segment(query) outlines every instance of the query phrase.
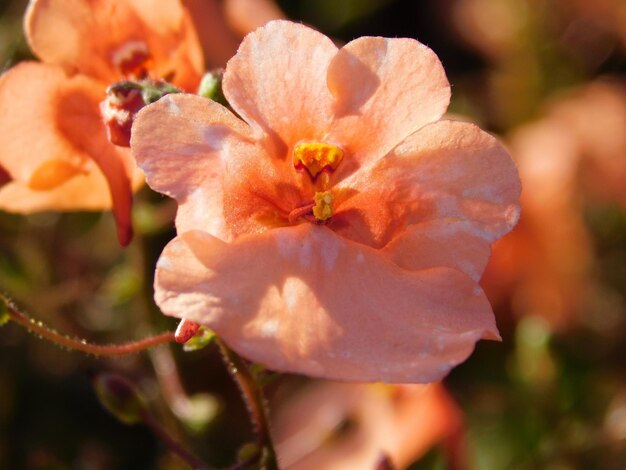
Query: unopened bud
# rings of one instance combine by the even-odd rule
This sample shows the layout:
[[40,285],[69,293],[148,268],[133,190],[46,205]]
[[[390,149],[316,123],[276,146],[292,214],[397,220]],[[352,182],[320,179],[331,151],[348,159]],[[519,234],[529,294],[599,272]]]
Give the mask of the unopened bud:
[[123,377],[114,374],[104,373],[97,376],[94,382],[95,391],[102,405],[118,419],[127,424],[134,424],[142,421],[146,408],[145,403],[133,384]]
[[111,86],[107,91],[106,97],[100,104],[100,110],[106,128],[109,141],[115,145],[127,147],[130,145],[130,135],[133,121],[137,112],[145,106],[140,88],[124,82],[118,86]]
[[110,85],[106,92],[106,97],[100,104],[101,114],[106,127],[109,140],[113,144],[126,147],[130,145],[131,128],[136,115],[143,107],[156,101],[166,94],[181,92],[176,87],[162,80],[156,81],[146,79],[138,82],[124,81]]
[[186,319],[182,319],[177,328],[175,334],[175,338],[176,342],[181,343],[185,343],[189,340],[199,331],[200,325],[196,323]]
[[225,106],[229,105],[228,104],[224,96],[222,89],[222,82],[224,70],[222,69],[218,69],[206,73],[203,77],[199,86],[198,95],[208,98]]

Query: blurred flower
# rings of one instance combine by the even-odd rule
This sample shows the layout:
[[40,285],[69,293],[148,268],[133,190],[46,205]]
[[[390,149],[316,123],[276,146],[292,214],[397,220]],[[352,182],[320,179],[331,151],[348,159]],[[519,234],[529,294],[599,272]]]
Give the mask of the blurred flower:
[[224,73],[224,95],[243,121],[220,105],[197,96],[169,95],[140,112],[133,128],[132,148],[150,186],[180,202],[176,223],[179,236],[167,246],[156,268],[156,299],[164,313],[203,324],[217,332],[236,351],[273,369],[346,380],[405,382],[435,382],[470,354],[478,338],[499,338],[490,307],[477,283],[490,254],[490,243],[510,230],[518,218],[519,180],[509,155],[494,138],[468,123],[440,120],[449,103],[450,89],[441,64],[433,51],[412,39],[360,38],[338,50],[328,38],[302,25],[276,20],[246,37]]
[[584,0],[556,0],[563,11],[576,18],[587,28],[587,34],[583,35],[588,42],[590,37],[589,30],[598,35],[599,33],[608,32],[617,36],[623,45],[626,45],[626,3],[621,0],[598,0],[591,2]]
[[273,0],[183,0],[185,6],[190,12],[204,50],[205,62],[208,68],[222,67],[236,51],[242,37],[271,20],[286,17]]
[[451,24],[452,31],[471,46],[488,57],[496,59],[503,57],[520,47],[521,37],[526,25],[528,4],[524,1],[514,0],[452,0],[451,14],[448,19]]
[[516,313],[540,315],[549,320],[553,328],[562,328],[572,324],[572,318],[582,306],[591,286],[592,247],[582,212],[584,202],[589,199],[616,200],[625,205],[626,165],[626,137],[623,131],[626,127],[626,89],[611,83],[597,82],[569,94],[552,105],[543,118],[517,129],[511,138],[511,148],[519,168],[524,190],[522,197],[522,215],[519,224],[509,236],[494,245],[494,252],[483,281],[491,300],[497,303],[511,299]]
[[463,444],[463,416],[456,403],[440,383],[425,385],[378,385],[331,383],[321,383],[309,387],[281,405],[273,420],[273,433],[281,468],[302,470],[311,469],[374,469],[383,456],[388,457],[395,469],[406,468],[436,444],[443,443],[447,452],[450,468],[464,468],[465,458]]
[[119,241],[125,246],[132,236],[130,217],[132,190],[141,184],[141,173],[136,169],[129,150],[109,143],[98,104],[105,99],[107,86],[123,79],[166,78],[182,89],[195,90],[203,70],[201,50],[188,14],[177,0],[136,0],[121,2],[110,0],[95,2],[56,0],[34,0],[29,4],[25,19],[26,36],[32,49],[42,62],[23,62],[4,73],[0,79],[0,166],[12,179],[0,189],[0,208],[9,211],[27,213],[44,210],[106,209],[112,205],[117,224]]

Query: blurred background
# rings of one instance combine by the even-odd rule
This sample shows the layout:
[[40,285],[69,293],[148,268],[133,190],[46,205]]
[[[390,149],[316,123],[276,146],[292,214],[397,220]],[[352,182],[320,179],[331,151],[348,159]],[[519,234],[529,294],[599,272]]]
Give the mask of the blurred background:
[[[283,0],[275,3],[287,17],[311,25],[342,43],[363,35],[416,38],[433,49],[444,63],[453,91],[450,113],[466,117],[504,139],[519,167],[523,188],[521,221],[514,231],[494,246],[494,255],[482,282],[494,307],[503,343],[481,342],[468,361],[455,369],[443,384],[461,412],[468,469],[624,469],[626,459],[626,3],[622,0]],[[119,359],[99,359],[61,349],[9,323],[0,329],[0,469],[90,469],[187,468],[165,450],[145,426],[124,426],[102,408],[92,391],[91,378],[104,371],[115,371],[136,382],[165,428],[213,466],[231,465],[239,447],[253,438],[246,410],[214,347],[187,354],[175,346]],[[174,203],[144,187],[137,195],[133,218],[138,236],[124,251],[117,244],[112,217],[109,213],[46,213],[24,216],[0,212],[0,290],[10,295],[20,307],[61,331],[100,343],[130,340],[175,327],[175,322],[162,316],[152,304],[151,273],[163,245],[173,237]],[[4,0],[0,5],[0,61],[3,71],[20,60],[32,59],[21,29],[25,0]],[[268,387],[269,400],[276,409],[311,387],[310,381],[296,377],[278,377]],[[450,446],[429,445],[415,453],[410,469],[445,469]],[[334,440],[349,434],[360,418],[348,410]],[[232,23],[232,12],[224,14],[220,1],[216,10]],[[230,23],[235,39],[239,26]]]

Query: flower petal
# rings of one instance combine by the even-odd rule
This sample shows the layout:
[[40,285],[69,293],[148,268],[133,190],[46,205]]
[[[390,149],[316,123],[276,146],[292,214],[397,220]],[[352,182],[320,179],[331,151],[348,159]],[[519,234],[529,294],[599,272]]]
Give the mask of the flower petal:
[[148,183],[152,188],[177,200],[179,204],[176,223],[179,232],[196,229],[205,231],[224,240],[230,239],[230,229],[225,225],[223,184],[225,163],[224,151],[234,159],[248,157],[250,144],[246,142],[250,132],[247,125],[222,106],[208,99],[193,95],[176,94],[166,96],[140,111],[133,125],[131,144],[133,155],[144,172]]
[[163,78],[175,72],[174,83],[186,89],[192,89],[198,84],[203,70],[202,53],[191,21],[178,0],[103,0],[87,2],[79,0],[33,0],[29,5],[25,19],[26,36],[32,49],[44,62],[63,66],[67,71],[76,71],[110,83],[123,78],[119,68],[118,59],[125,49],[135,44],[147,47],[152,62],[150,68],[157,78]]
[[346,149],[361,165],[385,155],[409,135],[428,123],[438,120],[446,110],[450,99],[450,87],[443,68],[437,56],[432,50],[413,39],[393,39],[377,37],[363,37],[350,42],[340,50],[331,62],[328,72],[328,85],[334,96],[336,120],[329,132],[333,139],[346,145]]
[[[104,95],[105,85],[82,75],[67,76],[61,68],[32,62],[27,62],[18,65],[3,75],[0,81],[0,162],[16,181],[27,184],[31,189],[45,191],[55,188],[80,175],[85,175],[99,168],[108,180],[120,242],[123,246],[130,241],[131,229],[130,213],[132,201],[131,180],[134,166],[128,149],[117,147],[109,143],[99,110],[99,102]],[[79,198],[75,199],[75,208],[84,208],[84,202]]]
[[490,243],[508,232],[517,222],[519,215],[520,182],[515,166],[504,147],[493,137],[471,124],[453,121],[439,121],[423,128],[410,136],[388,155],[364,171],[357,172],[337,186],[338,197],[335,215],[330,226],[348,238],[375,247],[383,247],[411,225],[436,220],[455,222],[465,221],[472,225],[464,230]]
[[490,241],[484,239],[470,221],[449,218],[432,220],[411,226],[382,249],[383,253],[387,253],[394,262],[405,269],[418,270],[442,266],[453,268],[463,272],[475,281],[479,281],[484,271],[491,254]]
[[277,19],[253,32],[244,39],[237,53],[228,63],[223,82],[224,93],[231,106],[249,123],[259,125],[266,135],[276,137],[284,152],[300,140],[323,138],[327,127],[332,117],[332,97],[326,85],[326,70],[337,49],[329,38],[305,26]]
[[428,382],[440,379],[455,365],[467,358],[479,338],[499,338],[491,309],[482,291],[474,281],[454,269],[442,268],[411,272],[401,269],[374,250],[345,240],[327,228],[306,223],[297,226],[271,230],[257,236],[243,237],[229,244],[200,231],[188,232],[179,236],[166,247],[157,266],[155,286],[157,303],[165,314],[204,324],[221,335],[230,346],[244,356],[274,369],[328,378],[357,381]]
[[[97,211],[111,208],[112,204],[110,190],[106,179],[98,168],[95,168],[87,174],[80,174],[53,188],[45,191],[34,190],[24,183],[17,181],[11,181],[0,188],[0,209],[9,212],[25,214],[51,210],[58,211],[84,210]],[[133,187],[136,191],[143,183],[143,175],[137,169],[133,176]]]
[[[58,162],[58,168],[75,168],[77,174],[89,172],[89,160],[82,152],[74,152],[71,145],[58,130],[56,125],[57,105],[62,99],[62,89],[72,83],[89,88],[99,86],[95,81],[68,79],[60,68],[32,62],[23,62],[8,70],[0,78],[0,162],[13,179],[28,183],[35,172],[47,162],[52,161]],[[55,175],[50,175],[48,186],[54,186]],[[59,183],[63,182],[63,177],[57,177]],[[43,182],[34,186],[45,186]],[[39,179],[43,181],[43,173]]]
[[184,6],[189,12],[197,31],[204,55],[205,65],[209,70],[218,67],[224,67],[227,62],[235,53],[241,38],[233,31],[227,22],[225,15],[225,6],[221,0],[183,0]]

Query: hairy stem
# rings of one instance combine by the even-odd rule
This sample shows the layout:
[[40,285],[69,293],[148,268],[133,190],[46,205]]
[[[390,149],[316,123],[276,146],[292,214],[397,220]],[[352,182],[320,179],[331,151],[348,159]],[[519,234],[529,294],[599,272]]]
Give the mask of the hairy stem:
[[236,382],[242,393],[253,422],[259,445],[265,449],[264,464],[266,470],[277,470],[279,469],[275,450],[271,438],[267,413],[267,408],[262,394],[262,390],[254,380],[245,362],[218,337],[214,340],[217,342],[229,372]]
[[210,468],[176,441],[154,418],[150,413],[144,413],[142,417],[143,421],[158,438],[168,449],[177,455],[195,470],[210,470]]
[[72,338],[59,333],[36,320],[19,311],[11,301],[5,296],[0,293],[0,300],[4,305],[6,313],[11,320],[27,329],[30,332],[42,338],[44,338],[60,346],[99,356],[117,356],[130,354],[139,352],[152,347],[174,341],[174,332],[169,332],[124,344],[102,345],[97,345],[89,343],[83,339]]

